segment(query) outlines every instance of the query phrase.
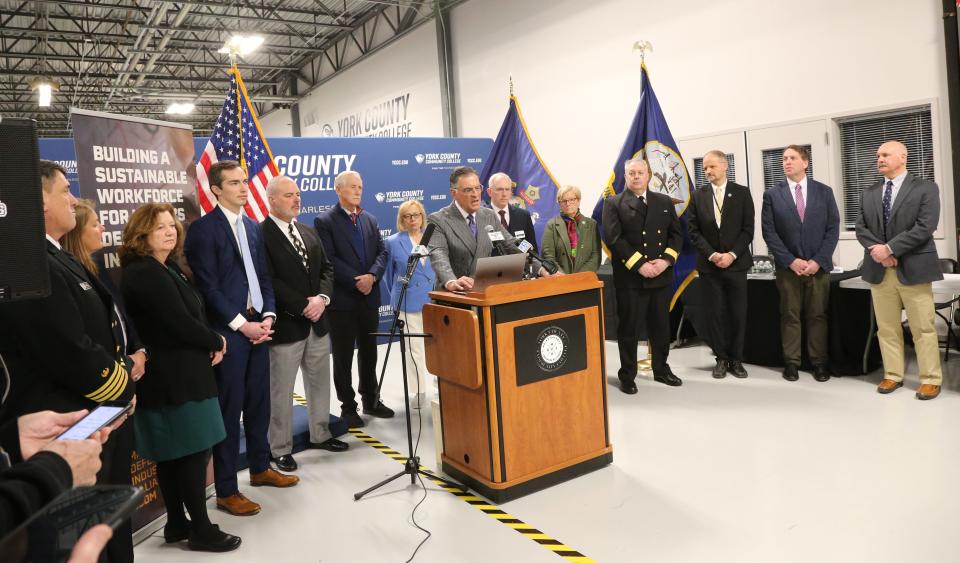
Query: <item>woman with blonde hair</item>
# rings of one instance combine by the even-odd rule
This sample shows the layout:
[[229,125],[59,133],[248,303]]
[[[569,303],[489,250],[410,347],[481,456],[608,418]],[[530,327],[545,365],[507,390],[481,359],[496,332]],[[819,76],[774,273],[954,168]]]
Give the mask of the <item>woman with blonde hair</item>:
[[[207,461],[211,448],[226,437],[213,367],[222,360],[226,350],[225,338],[208,326],[202,299],[175,262],[183,247],[184,231],[172,205],[165,203],[149,203],[136,209],[123,231],[124,244],[118,252],[123,272],[121,286],[132,318],[140,323],[142,336],[151,353],[146,375],[138,389],[139,407],[134,417],[137,451],[145,458],[156,461],[158,481],[167,512],[164,538],[169,544],[187,539],[189,549],[221,552],[236,549],[242,540],[221,530],[208,519],[205,490]],[[191,517],[187,521],[184,506]]]
[[[407,261],[414,247],[419,245],[426,221],[426,214],[423,206],[416,198],[404,202],[398,207],[397,222],[397,232],[387,237],[384,241],[388,256],[387,265],[382,279],[391,294],[391,306],[396,310],[401,287],[401,277],[406,273]],[[408,284],[400,317],[404,323],[406,332],[423,333],[422,307],[430,300],[428,294],[434,287],[435,275],[428,256],[419,259]],[[420,408],[427,402],[426,365],[423,338],[410,338],[405,344],[407,354],[404,360],[406,364],[409,391],[415,394],[412,404],[414,408]]]
[[560,215],[551,219],[545,226],[542,242],[542,255],[544,259],[554,261],[565,274],[583,272],[597,272],[601,262],[600,246],[600,237],[597,223],[592,218],[584,216],[580,211],[581,192],[576,186],[565,185],[558,192],[557,199],[560,206]]

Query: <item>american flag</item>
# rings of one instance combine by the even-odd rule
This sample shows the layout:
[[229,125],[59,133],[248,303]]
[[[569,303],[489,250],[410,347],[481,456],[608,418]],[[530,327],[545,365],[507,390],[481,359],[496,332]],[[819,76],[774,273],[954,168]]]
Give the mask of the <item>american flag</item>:
[[267,201],[266,187],[271,178],[278,176],[279,172],[265,138],[238,69],[235,65],[230,70],[231,81],[228,93],[210,138],[198,161],[196,169],[198,198],[204,213],[212,212],[217,200],[209,185],[208,172],[212,164],[222,160],[238,160],[247,173],[250,183],[249,198],[244,208],[248,216],[259,222],[266,218],[269,212]]

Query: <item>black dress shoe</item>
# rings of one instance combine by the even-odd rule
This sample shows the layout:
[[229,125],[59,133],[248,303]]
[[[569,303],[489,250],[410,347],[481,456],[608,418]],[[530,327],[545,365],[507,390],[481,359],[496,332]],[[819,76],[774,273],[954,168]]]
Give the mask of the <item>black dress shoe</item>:
[[797,364],[787,363],[784,368],[783,373],[783,378],[788,381],[797,381],[799,377]]
[[190,550],[197,551],[222,552],[231,551],[238,548],[241,543],[241,538],[221,531],[217,525],[211,525],[211,528],[201,533],[191,533],[188,542],[188,546]]
[[315,443],[311,442],[309,446],[312,449],[321,449],[333,452],[341,452],[345,451],[349,448],[349,444],[334,438],[331,438],[319,443]]
[[294,471],[298,469],[298,465],[291,453],[281,456],[272,458],[277,467],[278,470],[288,472]]
[[620,388],[622,392],[629,395],[636,394],[638,390],[636,383],[632,380],[621,380],[620,384]]
[[340,418],[346,423],[347,427],[352,429],[364,427],[365,424],[363,420],[355,410],[351,410],[347,411],[342,411]]
[[187,524],[174,526],[168,523],[164,526],[163,535],[166,543],[176,543],[188,539],[189,535],[189,521]]
[[721,379],[726,376],[727,368],[727,364],[726,360],[717,359],[714,367],[712,371],[712,377],[716,379]]
[[816,381],[821,382],[825,382],[829,380],[831,376],[829,368],[825,365],[814,365],[813,377]]
[[370,406],[366,405],[363,406],[363,413],[371,415],[380,418],[392,418],[395,414],[393,410],[385,406],[382,401],[378,401],[375,405]]
[[682,380],[672,373],[669,367],[666,367],[663,372],[654,374],[654,380],[661,383],[665,384],[669,386],[682,386]]
[[742,362],[737,360],[733,360],[728,362],[728,368],[734,377],[741,378],[745,378],[749,375],[743,366]]

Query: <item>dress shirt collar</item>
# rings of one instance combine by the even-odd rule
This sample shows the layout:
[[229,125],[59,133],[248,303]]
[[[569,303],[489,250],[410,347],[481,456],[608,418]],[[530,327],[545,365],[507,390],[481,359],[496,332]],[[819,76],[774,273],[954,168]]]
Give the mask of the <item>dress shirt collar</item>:
[[[468,221],[468,216],[471,215],[471,214],[465,211],[459,204],[456,200],[454,200],[454,204],[461,215],[465,221]],[[477,213],[475,212],[473,214],[474,215]]]
[[279,218],[272,214],[268,216],[280,227],[281,231],[287,234],[290,228],[291,222],[287,222]]
[[902,185],[908,172],[904,170],[904,172],[893,178],[892,179],[884,177],[883,183],[885,187],[888,181],[893,181],[893,190],[897,192]]
[[506,207],[500,208],[491,203],[491,208],[494,210],[498,217],[499,217],[500,211],[504,211],[507,218],[508,220],[509,218],[509,203]]
[[787,178],[788,185],[791,190],[795,190],[797,185],[800,185],[802,191],[807,189],[807,177],[803,176],[799,182],[795,182]]
[[46,234],[46,239],[52,244],[59,250],[62,250],[62,247],[60,243],[48,234]]
[[715,192],[719,190],[721,190],[725,191],[727,187],[728,183],[726,180],[722,185],[715,185],[711,183],[711,186],[714,191]]
[[218,206],[224,214],[232,227],[236,227],[235,226],[240,215],[231,211],[227,209],[223,206],[218,203]]

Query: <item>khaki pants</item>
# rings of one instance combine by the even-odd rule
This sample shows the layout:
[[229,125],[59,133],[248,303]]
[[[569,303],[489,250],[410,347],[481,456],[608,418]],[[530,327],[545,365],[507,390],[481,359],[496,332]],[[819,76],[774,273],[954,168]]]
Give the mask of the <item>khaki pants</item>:
[[887,268],[883,280],[878,284],[873,284],[871,290],[873,304],[878,328],[877,332],[884,366],[884,378],[899,382],[903,380],[904,372],[904,346],[901,322],[902,316],[901,311],[906,310],[908,322],[912,333],[919,366],[919,377],[921,384],[941,385],[942,375],[938,346],[938,338],[934,321],[935,317],[932,284],[903,285],[898,279],[895,268]]

